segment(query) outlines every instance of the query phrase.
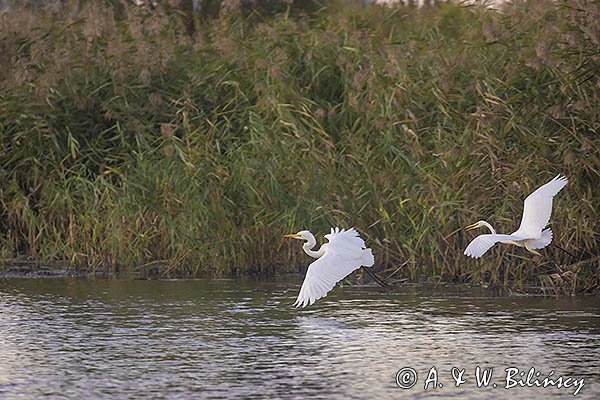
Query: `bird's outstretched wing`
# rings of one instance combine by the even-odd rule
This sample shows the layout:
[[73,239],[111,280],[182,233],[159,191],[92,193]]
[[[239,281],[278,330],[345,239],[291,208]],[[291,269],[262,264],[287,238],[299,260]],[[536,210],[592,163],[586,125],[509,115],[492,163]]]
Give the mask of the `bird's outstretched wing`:
[[465,255],[476,259],[480,257],[488,251],[492,246],[498,242],[506,240],[520,240],[524,239],[513,234],[512,235],[502,234],[484,234],[478,236],[470,242],[464,252]]
[[325,254],[309,265],[306,276],[303,283],[298,297],[294,305],[297,307],[304,307],[312,304],[317,300],[326,296],[328,292],[332,290],[337,283],[355,270],[363,266],[371,267],[374,263],[374,260],[371,249],[365,248],[364,242],[359,235],[354,229],[342,230],[335,228],[329,234],[324,236],[329,240],[329,243],[325,244],[326,248]]
[[567,178],[557,175],[554,179],[539,188],[532,193],[525,199],[522,219],[519,228],[512,234],[528,239],[536,239],[540,238],[543,229],[548,223],[551,215],[552,209],[553,198],[568,182]]

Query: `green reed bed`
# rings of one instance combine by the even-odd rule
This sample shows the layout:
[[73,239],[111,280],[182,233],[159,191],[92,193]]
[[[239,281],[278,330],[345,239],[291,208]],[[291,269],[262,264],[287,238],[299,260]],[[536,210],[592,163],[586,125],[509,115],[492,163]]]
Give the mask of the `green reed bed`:
[[[187,276],[298,271],[308,263],[298,244],[284,241],[283,234],[307,228],[323,234],[332,226],[357,227],[376,256],[376,270],[383,278],[488,283],[517,287],[533,282],[575,292],[600,287],[600,135],[600,13],[598,1],[519,2],[500,11],[448,4],[425,8],[332,5],[309,14],[292,9],[276,15],[231,11],[209,21],[176,11],[72,2],[59,10],[22,10],[0,15],[0,244],[5,266],[23,259],[44,263],[60,263],[88,270]],[[540,258],[513,247],[498,246],[476,262],[461,254],[473,235],[460,229],[482,218],[491,221],[500,232],[512,232],[518,226],[525,196],[560,172],[570,178],[569,186],[557,196],[551,225],[556,237]]]

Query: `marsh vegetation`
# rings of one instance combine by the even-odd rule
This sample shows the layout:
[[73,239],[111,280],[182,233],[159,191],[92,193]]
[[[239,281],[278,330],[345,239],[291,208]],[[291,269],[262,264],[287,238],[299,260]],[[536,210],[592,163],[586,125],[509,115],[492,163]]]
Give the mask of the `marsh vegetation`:
[[[376,255],[376,269],[383,277],[488,283],[518,287],[526,283],[551,284],[569,291],[589,290],[600,286],[600,152],[600,14],[598,2],[578,0],[524,1],[496,10],[451,4],[420,8],[328,4],[323,8],[305,11],[289,7],[270,15],[235,8],[210,19],[160,7],[154,9],[98,2],[68,2],[59,9],[23,9],[0,15],[0,249],[6,266],[19,259],[78,268],[130,273],[149,270],[160,276],[228,275],[293,271],[306,264],[301,248],[283,240],[283,234],[306,228],[326,234],[331,226],[356,227]],[[569,178],[569,185],[557,196],[551,223],[555,241],[539,257],[500,245],[477,262],[461,254],[471,237],[460,229],[480,219],[492,220],[499,231],[510,232],[517,228],[525,196],[560,172]]]

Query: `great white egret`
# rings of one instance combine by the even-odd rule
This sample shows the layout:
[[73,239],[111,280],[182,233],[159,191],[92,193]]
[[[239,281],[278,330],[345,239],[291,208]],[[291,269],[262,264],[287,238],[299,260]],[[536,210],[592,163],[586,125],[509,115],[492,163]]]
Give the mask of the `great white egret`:
[[303,245],[304,252],[317,260],[310,264],[297,299],[294,305],[303,308],[326,296],[328,292],[332,290],[335,284],[362,266],[371,267],[374,263],[374,258],[371,249],[366,247],[364,242],[354,228],[343,230],[336,227],[331,229],[331,233],[324,236],[329,241],[317,250],[312,250],[318,242],[310,231],[304,230],[294,234],[284,235],[287,237],[307,241]]
[[486,227],[490,230],[491,234],[484,234],[479,236],[472,240],[465,250],[464,254],[475,259],[480,257],[493,246],[497,242],[514,245],[525,248],[533,254],[540,255],[540,253],[535,250],[543,248],[550,244],[553,238],[553,234],[550,228],[544,229],[548,223],[551,215],[553,198],[568,182],[568,179],[558,174],[554,179],[539,188],[532,193],[525,199],[522,219],[518,230],[511,234],[497,234],[494,228],[487,222],[482,220],[468,226],[466,230],[475,229],[481,227]]

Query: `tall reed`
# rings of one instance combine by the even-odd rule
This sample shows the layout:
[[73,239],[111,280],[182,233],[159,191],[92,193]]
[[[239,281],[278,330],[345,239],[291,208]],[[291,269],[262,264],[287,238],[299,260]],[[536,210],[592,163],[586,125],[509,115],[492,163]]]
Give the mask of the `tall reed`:
[[[187,276],[298,271],[308,263],[296,243],[285,242],[282,234],[307,228],[324,234],[332,226],[355,226],[374,250],[377,270],[386,275],[402,266],[396,277],[509,285],[558,282],[569,291],[594,289],[600,285],[599,238],[600,158],[600,56],[599,5],[588,0],[514,2],[499,10],[449,4],[432,7],[331,6],[309,13],[290,10],[271,16],[233,12],[207,21],[167,9],[148,10],[121,4],[119,8],[98,2],[72,1],[60,9],[17,10],[0,16],[0,212],[0,243],[5,264],[24,257],[42,262],[62,260],[90,271],[106,270],[133,273],[153,271],[160,276]],[[498,246],[476,262],[461,255],[473,235],[460,229],[479,219],[488,219],[503,233],[517,228],[525,196],[560,172],[569,177],[569,186],[557,196],[551,223],[556,238],[539,258],[515,248]]]

